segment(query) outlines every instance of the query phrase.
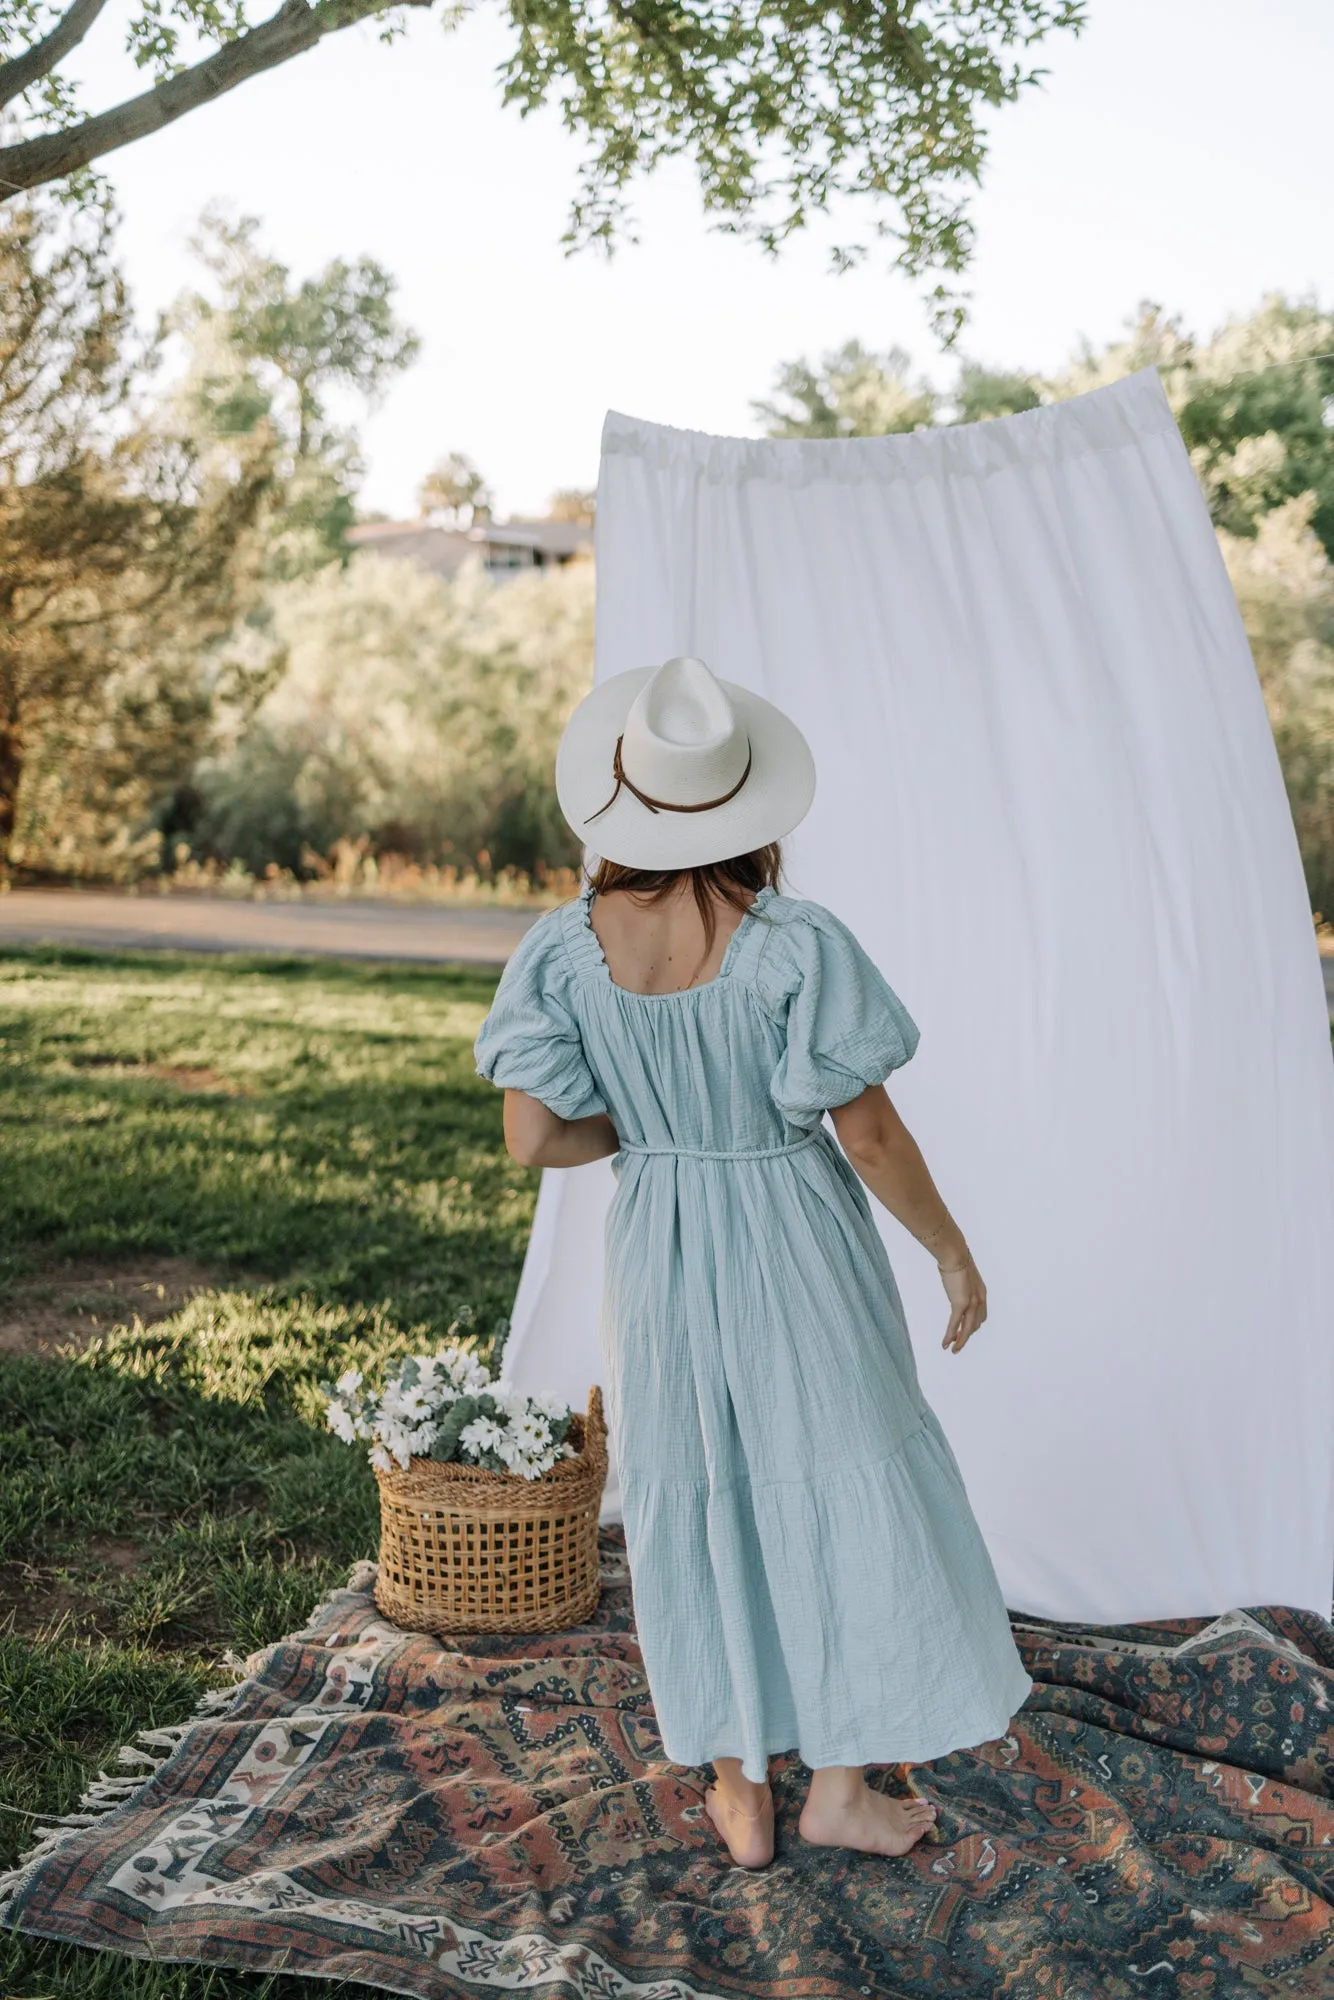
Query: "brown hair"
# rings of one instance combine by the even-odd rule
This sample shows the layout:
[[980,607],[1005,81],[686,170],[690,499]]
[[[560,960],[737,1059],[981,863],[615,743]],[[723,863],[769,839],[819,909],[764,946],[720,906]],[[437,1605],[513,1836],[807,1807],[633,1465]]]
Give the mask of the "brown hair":
[[717,925],[716,906],[719,901],[742,913],[762,888],[778,889],[782,868],[781,844],[776,841],[749,853],[699,867],[657,871],[636,869],[601,858],[589,881],[596,895],[622,891],[649,905],[665,900],[688,877],[704,928],[707,950],[713,946]]

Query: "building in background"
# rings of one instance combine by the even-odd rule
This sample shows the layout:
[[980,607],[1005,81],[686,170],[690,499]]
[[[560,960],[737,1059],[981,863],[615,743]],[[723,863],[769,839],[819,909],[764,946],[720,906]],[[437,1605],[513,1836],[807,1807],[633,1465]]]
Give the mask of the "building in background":
[[366,522],[353,527],[347,534],[348,545],[356,552],[411,561],[443,577],[453,577],[470,561],[479,562],[486,573],[499,582],[521,575],[558,568],[574,561],[592,559],[594,530],[587,523],[552,519],[499,522],[488,521],[466,528],[440,527],[427,522]]

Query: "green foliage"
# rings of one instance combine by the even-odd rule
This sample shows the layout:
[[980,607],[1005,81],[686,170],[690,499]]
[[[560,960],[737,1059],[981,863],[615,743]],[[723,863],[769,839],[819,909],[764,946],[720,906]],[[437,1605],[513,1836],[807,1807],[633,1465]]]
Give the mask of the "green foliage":
[[[801,0],[705,0],[687,7],[678,0],[510,0],[518,40],[505,70],[505,98],[527,112],[548,101],[559,105],[567,128],[590,141],[569,239],[609,241],[623,224],[626,193],[634,179],[676,155],[693,161],[707,208],[729,227],[744,229],[772,249],[850,193],[882,197],[875,233],[898,242],[898,265],[912,273],[961,270],[972,248],[964,189],[979,178],[985,156],[984,115],[1036,80],[1027,51],[1055,29],[1079,26],[1085,10],[1074,0],[927,0],[906,12],[853,0],[835,13],[811,8]],[[942,331],[958,328],[957,303],[940,289],[936,296]],[[864,242],[841,251],[842,262],[864,254]]]
[[1233,318],[1207,340],[1198,339],[1154,302],[1142,303],[1124,338],[1097,352],[1086,345],[1071,366],[1044,386],[1044,401],[1080,392],[1149,365],[1158,367],[1217,524],[1232,534],[1254,535],[1268,511],[1309,492],[1314,496],[1310,522],[1328,553],[1334,554],[1334,432],[1328,420],[1334,409],[1334,360],[1318,358],[1334,350],[1334,317],[1311,298],[1293,300],[1274,293],[1252,314]]
[[[532,1180],[504,1157],[496,1094],[474,1076],[469,1049],[494,981],[448,972],[44,952],[0,958],[0,1146],[0,1288],[21,1283],[34,1264],[73,1256],[115,1260],[155,1251],[204,1260],[220,1279],[164,1321],[108,1329],[81,1353],[0,1356],[0,1557],[11,1629],[0,1634],[0,1870],[29,1844],[36,1814],[72,1810],[86,1784],[140,1728],[182,1721],[219,1675],[221,1651],[247,1652],[294,1629],[376,1542],[376,1494],[368,1467],[326,1432],[319,1383],[352,1365],[377,1374],[406,1353],[438,1345],[463,1299],[477,1298],[488,1326],[508,1308],[532,1211]],[[76,2000],[299,2000],[306,1984],[133,1963],[0,1934],[0,1983],[6,1993]],[[186,1093],[170,1078],[188,1065],[214,1082]]]
[[752,412],[770,437],[845,438],[903,433],[930,426],[936,419],[938,397],[927,381],[910,381],[911,356],[898,346],[882,354],[869,352],[854,340],[824,356],[817,368],[803,359],[781,366],[775,385],[776,401],[755,402]]
[[352,392],[373,404],[392,378],[415,360],[420,342],[394,315],[395,280],[373,259],[335,260],[316,275],[294,282],[288,268],[261,249],[255,217],[233,221],[214,208],[202,220],[193,247],[215,280],[216,298],[190,292],[178,300],[167,322],[188,344],[191,364],[175,398],[192,428],[209,437],[244,437],[270,426],[281,442],[283,478],[273,495],[264,531],[268,570],[277,577],[301,575],[344,552],[343,538],[354,517],[352,496],[360,473],[355,434],[330,419],[329,396]]
[[590,527],[594,524],[596,509],[596,489],[564,488],[556,491],[549,498],[547,512],[551,520],[581,523]]
[[954,422],[969,423],[1021,412],[1037,407],[1042,400],[1040,386],[1036,378],[1021,371],[994,370],[976,362],[964,361],[960,367],[952,397]]
[[[157,351],[137,347],[104,213],[83,218],[12,206],[0,211],[0,864],[70,876],[133,877],[150,869],[199,814],[192,768],[218,743],[219,718],[233,735],[284,665],[268,588],[341,558],[359,471],[355,434],[332,421],[331,398],[373,395],[416,354],[416,339],[393,316],[393,281],[372,260],[339,261],[300,283],[258,247],[256,223],[205,216],[198,247],[215,280],[215,296],[181,299],[167,325],[186,345],[186,369],[167,389],[146,395]],[[302,821],[278,782],[261,786],[253,821],[277,814],[252,848],[266,861],[300,853]]]
[[1311,523],[1328,551],[1334,554],[1334,432],[1328,419],[1334,408],[1334,318],[1310,300],[1289,300],[1274,294],[1249,316],[1231,320],[1208,341],[1199,341],[1154,303],[1143,303],[1122,337],[1097,350],[1085,342],[1068,367],[1047,378],[1022,370],[997,370],[963,359],[948,393],[911,376],[911,358],[901,347],[874,353],[853,341],[812,363],[802,358],[779,368],[774,399],[752,405],[767,435],[778,437],[844,437],[884,435],[944,422],[963,423],[1020,412],[1090,390],[1150,366],[1158,368],[1218,526],[1234,534],[1253,535],[1266,512],[1308,492],[1314,495]]
[[[504,1413],[492,1395],[482,1392],[459,1397],[439,1420],[435,1436],[430,1446],[429,1457],[438,1462],[455,1462],[461,1460],[460,1441],[463,1431],[479,1416],[503,1419]],[[552,1441],[559,1446],[564,1442],[571,1428],[571,1418],[568,1411],[564,1416],[548,1420]],[[507,1467],[497,1453],[489,1451],[470,1461],[492,1471],[506,1471]]]
[[1334,548],[1334,318],[1311,299],[1291,300],[1273,294],[1252,315],[1231,319],[1207,341],[1198,340],[1154,303],[1143,303],[1121,337],[1099,350],[1085,342],[1068,367],[1050,378],[962,361],[948,395],[911,378],[911,358],[900,348],[876,355],[852,341],[813,364],[802,359],[780,368],[775,399],[753,405],[769,436],[826,438],[882,435],[943,422],[970,422],[1030,409],[1093,389],[1149,366],[1159,370],[1217,527],[1264,687],[1313,907],[1334,917]]
[[456,527],[466,527],[490,519],[493,503],[491,491],[479,469],[464,453],[452,452],[435,466],[422,482],[418,494],[419,511],[424,518],[438,518],[445,524]]
[[[505,0],[512,47],[502,69],[504,100],[525,114],[550,103],[587,149],[569,231],[570,241],[609,243],[623,230],[630,187],[672,156],[693,163],[706,207],[723,227],[751,232],[770,248],[850,195],[874,197],[873,235],[896,242],[898,264],[911,273],[960,271],[972,250],[966,198],[985,164],[988,115],[1038,80],[1032,49],[1056,30],[1081,26],[1084,0],[921,0],[911,9],[886,8],[874,0],[849,0],[835,11],[792,0]],[[22,142],[0,149],[0,177],[15,188],[64,173],[164,121],[362,16],[379,16],[392,33],[398,16],[380,0],[324,0],[294,21],[292,39],[252,33],[244,0],[137,0],[128,22],[128,43],[139,64],[165,81],[192,43],[233,45],[230,79],[204,88],[206,65],[194,65],[203,95],[182,94],[139,124],[128,105],[99,124],[81,119],[74,89],[55,81],[59,62],[46,62],[25,97],[33,111],[53,129],[70,128],[72,143]],[[0,56],[28,48],[56,20],[62,0],[0,0]],[[937,307],[946,332],[958,325],[958,303],[938,289]],[[864,241],[841,249],[842,262],[864,253]]]
[[255,566],[255,523],[272,468],[268,433],[261,427],[241,446],[188,435],[164,411],[137,409],[131,392],[151,359],[136,346],[125,292],[111,257],[108,219],[61,214],[44,205],[11,206],[0,211],[0,862],[44,860],[126,834],[167,772],[187,766],[202,747],[208,707],[203,655],[231,623]]
[[961,361],[953,391],[945,396],[924,377],[913,377],[910,353],[897,346],[878,354],[853,341],[822,356],[817,364],[803,358],[779,367],[773,399],[754,402],[751,410],[767,436],[797,438],[871,437],[909,432],[945,422],[972,422],[1036,407],[1043,397],[1038,379],[1020,371],[997,371],[968,360]]
[[[273,591],[267,645],[283,665],[270,691],[252,712],[243,703],[235,737],[197,774],[204,805],[193,835],[199,849],[261,872],[269,861],[297,869],[307,851],[326,852],[340,837],[420,858],[475,861],[532,872],[577,862],[577,848],[558,811],[549,778],[564,718],[592,681],[592,566],[578,565],[496,586],[474,571],[449,582],[409,564],[361,554],[349,565]],[[269,674],[265,654],[256,651],[251,672]]]
[[1312,526],[1317,510],[1316,495],[1308,494],[1262,515],[1255,535],[1219,535],[1247,629],[1273,727],[1313,909],[1334,917],[1334,568]]

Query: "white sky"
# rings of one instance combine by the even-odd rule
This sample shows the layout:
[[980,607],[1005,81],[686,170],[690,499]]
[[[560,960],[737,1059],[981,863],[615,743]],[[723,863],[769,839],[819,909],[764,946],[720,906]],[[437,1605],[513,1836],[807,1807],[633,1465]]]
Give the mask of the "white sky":
[[[768,391],[778,362],[857,338],[874,347],[899,341],[944,382],[953,368],[934,354],[914,284],[875,265],[840,277],[828,272],[828,236],[797,243],[776,264],[745,243],[709,232],[687,169],[658,176],[638,200],[640,242],[608,262],[559,248],[578,150],[550,116],[525,122],[500,109],[493,70],[506,44],[493,11],[447,36],[433,17],[413,19],[406,39],[387,47],[358,27],[107,161],[125,214],[121,252],[141,310],[156,311],[196,275],[185,243],[203,206],[217,198],[263,219],[265,245],[302,276],[336,255],[373,254],[399,278],[401,312],[423,337],[423,356],[362,428],[369,469],[363,504],[407,514],[423,472],[450,448],[468,451],[495,485],[503,510],[538,509],[555,486],[594,483],[601,419],[607,406],[690,428],[753,434],[750,400]],[[1047,86],[996,116],[990,172],[975,209],[980,235],[966,352],[996,365],[1056,366],[1081,336],[1109,339],[1142,297],[1157,298],[1202,332],[1271,291],[1334,293],[1334,154],[1327,141],[1334,12],[1322,0],[1092,0],[1090,28],[1046,45]],[[101,106],[137,85],[118,48],[113,6],[78,59],[91,103]]]

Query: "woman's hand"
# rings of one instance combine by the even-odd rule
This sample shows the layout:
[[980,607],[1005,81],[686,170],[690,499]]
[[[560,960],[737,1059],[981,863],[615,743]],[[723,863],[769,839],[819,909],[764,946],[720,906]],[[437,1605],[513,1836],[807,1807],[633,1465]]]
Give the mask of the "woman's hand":
[[986,1290],[962,1235],[936,1188],[916,1143],[881,1086],[876,1084],[831,1113],[835,1130],[851,1166],[875,1197],[908,1229],[936,1260],[951,1308],[951,1318],[942,1345],[957,1354],[987,1317]]
[[970,1254],[965,1253],[964,1261],[955,1264],[938,1266],[941,1278],[951,1309],[950,1321],[942,1343],[943,1349],[958,1353],[987,1318],[987,1297],[985,1285]]

